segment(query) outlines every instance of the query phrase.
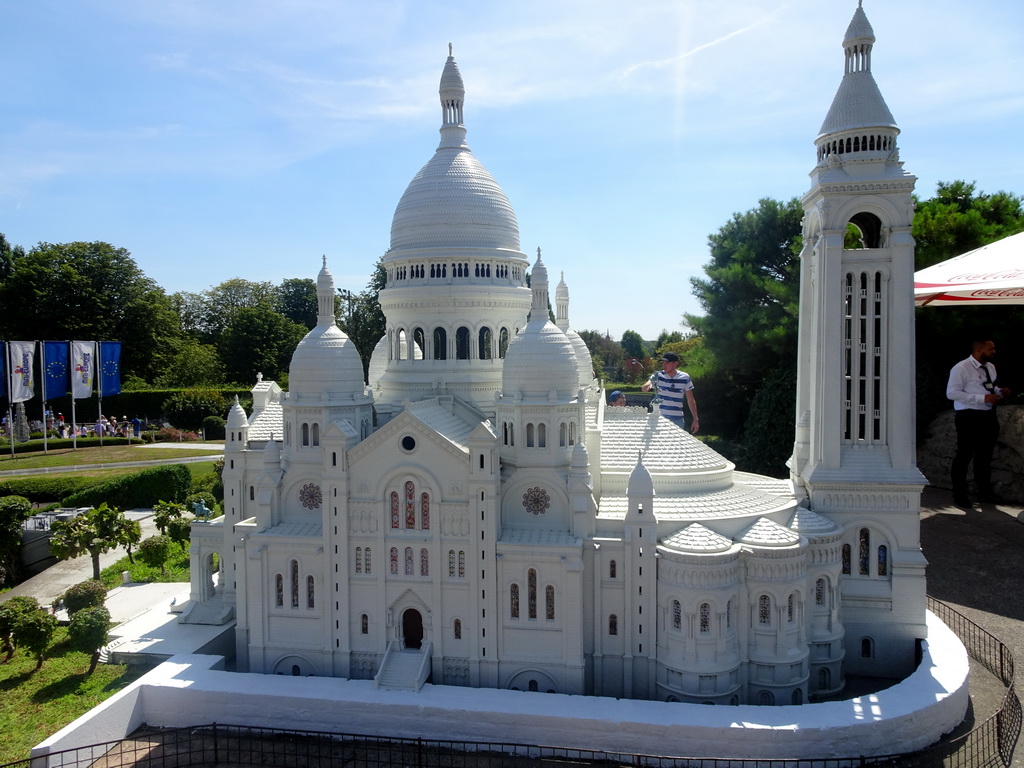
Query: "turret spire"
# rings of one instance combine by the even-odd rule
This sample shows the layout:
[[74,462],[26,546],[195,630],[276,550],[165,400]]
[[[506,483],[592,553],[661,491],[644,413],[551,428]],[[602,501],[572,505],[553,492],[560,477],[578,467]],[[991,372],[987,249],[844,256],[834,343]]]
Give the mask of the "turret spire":
[[440,82],[439,92],[442,109],[442,119],[440,147],[464,147],[466,131],[463,122],[463,109],[465,97],[465,89],[461,74],[453,56],[453,46],[449,42],[449,54],[443,70]]

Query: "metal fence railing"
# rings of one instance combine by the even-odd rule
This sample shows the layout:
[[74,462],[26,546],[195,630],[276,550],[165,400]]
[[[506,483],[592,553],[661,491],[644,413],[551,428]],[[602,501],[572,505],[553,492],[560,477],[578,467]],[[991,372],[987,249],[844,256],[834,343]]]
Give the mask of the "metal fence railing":
[[124,740],[87,746],[8,764],[0,768],[157,768],[271,766],[282,768],[322,768],[408,766],[419,768],[490,768],[546,765],[573,766],[642,766],[646,768],[857,768],[870,766],[881,768],[973,768],[980,766],[1010,766],[1022,723],[1021,703],[1015,690],[1013,657],[1008,648],[990,634],[944,603],[929,598],[927,607],[955,632],[972,656],[1008,687],[998,711],[966,734],[916,752],[873,757],[806,759],[737,759],[608,752],[526,744],[390,738],[340,733],[326,733],[217,724],[174,729],[145,729]]

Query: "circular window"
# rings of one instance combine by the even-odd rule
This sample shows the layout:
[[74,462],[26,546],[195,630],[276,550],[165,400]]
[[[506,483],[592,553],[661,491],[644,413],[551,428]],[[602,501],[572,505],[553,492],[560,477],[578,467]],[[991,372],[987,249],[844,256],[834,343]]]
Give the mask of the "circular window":
[[414,437],[406,435],[401,440],[401,446],[403,450],[411,452],[416,448],[416,441]]
[[550,497],[547,491],[540,487],[529,488],[523,495],[523,505],[530,514],[537,515],[542,515],[550,506]]

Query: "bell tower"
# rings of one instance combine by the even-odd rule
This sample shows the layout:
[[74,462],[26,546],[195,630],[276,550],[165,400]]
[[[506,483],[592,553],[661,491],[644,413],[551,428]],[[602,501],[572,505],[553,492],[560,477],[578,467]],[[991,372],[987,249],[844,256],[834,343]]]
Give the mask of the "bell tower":
[[913,269],[914,243],[911,234],[915,177],[904,170],[897,145],[898,128],[871,73],[874,33],[859,2],[843,42],[846,71],[816,140],[817,162],[810,175],[811,187],[802,200],[804,211],[798,357],[797,426],[791,470],[798,494],[805,494],[805,506],[826,516],[842,528],[842,588],[847,672],[868,675],[903,675],[915,664],[915,641],[925,636],[925,561],[919,543],[920,492],[926,481],[916,467]]

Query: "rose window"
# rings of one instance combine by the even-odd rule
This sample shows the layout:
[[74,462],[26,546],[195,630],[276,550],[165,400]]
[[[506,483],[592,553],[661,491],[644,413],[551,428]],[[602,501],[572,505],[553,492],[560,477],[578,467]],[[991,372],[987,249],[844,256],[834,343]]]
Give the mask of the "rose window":
[[312,483],[307,483],[299,490],[299,499],[303,507],[310,509],[316,509],[320,508],[322,501],[322,494],[319,486]]
[[530,514],[537,515],[544,514],[546,510],[550,507],[550,497],[545,489],[538,487],[534,487],[529,489],[523,495],[523,505]]

